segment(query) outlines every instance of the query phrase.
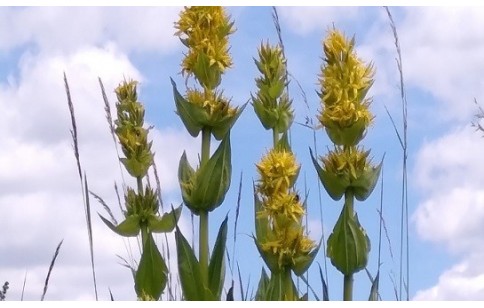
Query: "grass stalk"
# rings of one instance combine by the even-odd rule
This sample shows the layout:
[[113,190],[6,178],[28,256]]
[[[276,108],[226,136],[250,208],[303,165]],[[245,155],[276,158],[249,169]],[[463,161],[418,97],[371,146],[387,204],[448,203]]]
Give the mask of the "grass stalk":
[[73,142],[73,148],[80,180],[81,189],[83,200],[88,234],[90,250],[90,255],[94,289],[96,301],[98,300],[97,286],[95,272],[94,258],[93,241],[89,199],[89,194],[87,185],[87,181],[84,173],[84,178],[83,178],[78,144],[77,125],[74,111],[74,107],[70,93],[70,90],[65,72],[64,74],[64,82],[68,105],[71,118],[72,129],[70,130]]
[[61,240],[58,245],[56,249],[53,257],[50,264],[46,278],[44,284],[43,292],[41,297],[40,301],[43,301],[47,292],[48,287],[50,278],[50,276],[54,267],[56,259],[57,259],[59,252],[63,242],[63,240]]
[[[400,80],[400,93],[402,104],[403,134],[402,132],[403,138],[399,135],[393,120],[392,121],[401,145],[403,154],[402,167],[402,183],[401,206],[400,239],[400,272],[399,295],[400,299],[402,299],[402,289],[405,289],[406,300],[409,301],[410,285],[409,234],[409,221],[408,200],[407,167],[408,152],[407,135],[407,101],[403,76],[403,67],[402,62],[401,49],[396,27],[391,13],[388,7],[384,7],[390,22],[390,26],[393,33],[397,55],[396,61]],[[405,280],[404,277],[404,266],[405,268]]]

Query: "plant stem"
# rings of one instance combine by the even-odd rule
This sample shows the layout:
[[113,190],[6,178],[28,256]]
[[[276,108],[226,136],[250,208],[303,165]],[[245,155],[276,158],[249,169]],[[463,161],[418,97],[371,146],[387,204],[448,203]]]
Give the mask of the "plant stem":
[[273,128],[273,145],[275,148],[279,140],[279,133],[276,128]]
[[138,194],[141,194],[143,191],[142,177],[137,177],[136,180],[137,178],[137,182]]
[[211,134],[209,129],[204,128],[202,131],[202,138],[201,159],[201,163],[202,167],[209,159],[210,153],[210,141]]
[[199,237],[199,256],[200,266],[202,278],[208,287],[208,260],[209,255],[208,236],[208,212],[205,211],[200,213]]
[[[208,222],[209,220],[208,211],[203,211],[200,213],[199,234],[199,259],[202,278],[206,286],[208,286],[208,273],[209,251],[209,237]],[[210,153],[210,143],[211,133],[209,129],[204,128],[202,131],[202,145],[201,162],[201,166],[205,165],[209,159]]]
[[[343,300],[346,301],[352,301],[353,289],[353,273],[349,274],[345,274],[344,277],[344,281]],[[345,217],[352,217],[353,215],[354,198],[353,193],[349,190],[348,189],[345,193],[345,198],[344,211],[348,211],[345,213],[349,215]],[[345,249],[348,251],[348,248]]]
[[282,299],[282,300],[287,301],[291,301],[295,300],[294,296],[294,292],[292,279],[291,276],[291,270],[288,266],[287,268],[285,268],[283,273],[284,285],[284,295]]
[[350,275],[344,275],[344,295],[343,300],[346,301],[352,301],[353,285],[353,274],[348,274]]

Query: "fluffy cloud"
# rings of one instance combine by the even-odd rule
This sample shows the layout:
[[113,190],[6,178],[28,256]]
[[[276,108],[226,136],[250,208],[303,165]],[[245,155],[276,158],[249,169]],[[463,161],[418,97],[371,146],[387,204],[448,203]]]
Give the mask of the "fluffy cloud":
[[168,52],[175,49],[179,46],[177,38],[173,36],[173,23],[177,18],[180,7],[5,7],[0,9],[0,50],[8,51],[28,44],[33,43],[41,49],[54,52],[65,51],[72,51],[84,46],[103,44],[107,41],[116,41],[124,51],[145,51]]
[[[18,68],[18,77],[9,76],[6,83],[0,85],[0,109],[6,111],[0,125],[4,135],[0,140],[0,205],[0,224],[4,234],[0,248],[2,279],[10,281],[9,299],[19,299],[25,273],[27,277],[25,299],[39,299],[48,267],[57,243],[64,238],[64,243],[52,274],[47,299],[93,299],[90,269],[89,252],[82,199],[69,130],[70,121],[63,81],[63,71],[67,74],[74,105],[78,128],[81,163],[88,176],[90,188],[105,199],[114,211],[120,217],[113,185],[114,181],[121,183],[120,169],[113,141],[106,123],[104,108],[97,77],[102,77],[110,102],[116,101],[112,90],[125,76],[143,80],[141,74],[133,67],[128,58],[113,45],[102,47],[84,47],[67,55],[55,55],[43,53],[36,55],[25,55]],[[114,234],[100,222],[95,212],[103,212],[102,207],[92,199],[94,241],[99,293],[101,299],[109,299],[108,287],[117,299],[135,299],[131,272],[119,264],[118,254],[129,260],[139,260],[137,241],[129,242]],[[150,132],[161,179],[163,194],[170,201],[178,202],[176,167],[183,150],[187,150],[192,158],[196,158],[196,144],[186,133],[171,128],[155,129]],[[182,218],[181,227],[185,234],[190,234],[188,224]],[[169,238],[170,247],[174,250],[173,237]],[[160,237],[159,244],[163,243],[165,239]],[[175,265],[172,252],[172,268]]]
[[350,19],[356,15],[358,11],[358,7],[280,7],[278,10],[280,16],[283,21],[287,22],[288,29],[298,34],[303,35],[309,34],[311,32],[316,30],[327,29],[328,26],[335,22]]
[[474,300],[483,299],[484,281],[484,268],[481,261],[484,254],[484,241],[483,235],[484,207],[484,162],[481,157],[484,152],[484,142],[479,134],[468,125],[454,130],[441,138],[427,143],[419,150],[415,167],[415,178],[424,198],[413,215],[413,220],[416,226],[419,236],[423,239],[444,245],[454,254],[460,256],[461,261],[441,275],[436,285],[429,289],[418,292],[415,299],[449,300],[470,299]]

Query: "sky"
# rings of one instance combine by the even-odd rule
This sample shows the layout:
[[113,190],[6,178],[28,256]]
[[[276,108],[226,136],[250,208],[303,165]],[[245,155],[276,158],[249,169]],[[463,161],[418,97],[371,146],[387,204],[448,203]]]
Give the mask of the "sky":
[[[181,204],[177,175],[179,159],[184,150],[194,166],[200,149],[200,139],[190,137],[176,113],[169,77],[183,90],[185,80],[180,74],[184,46],[174,34],[173,26],[182,7],[0,7],[0,218],[0,284],[9,280],[8,300],[20,300],[24,283],[23,300],[39,300],[52,256],[58,243],[64,241],[50,279],[46,300],[93,300],[94,296],[90,266],[89,248],[80,183],[72,148],[70,118],[63,81],[64,71],[68,79],[77,119],[81,164],[87,175],[90,189],[106,201],[120,221],[121,216],[113,183],[133,184],[126,173],[120,170],[115,147],[107,125],[98,77],[102,79],[113,111],[115,101],[114,88],[127,77],[139,80],[139,100],[145,104],[147,124],[155,126],[150,133],[161,183],[164,206]],[[484,300],[484,159],[484,140],[471,124],[478,109],[476,103],[484,100],[484,7],[390,7],[400,39],[404,79],[408,103],[408,158],[410,298],[414,300]],[[395,300],[395,287],[399,292],[402,150],[386,109],[392,116],[398,129],[402,129],[402,111],[394,39],[385,10],[381,7],[278,7],[278,11],[291,79],[290,91],[296,116],[291,132],[293,149],[302,167],[297,186],[300,192],[309,191],[307,225],[311,238],[318,240],[330,234],[342,205],[330,199],[322,188],[319,192],[317,175],[310,160],[308,146],[323,155],[331,144],[323,130],[313,130],[303,125],[309,119],[313,124],[320,106],[317,81],[323,54],[321,42],[332,25],[357,39],[356,50],[362,59],[373,62],[376,69],[375,82],[370,92],[375,121],[363,142],[376,163],[385,155],[383,174],[383,216],[387,232],[383,235],[381,251],[380,289],[383,300]],[[271,146],[271,132],[265,131],[249,105],[233,128],[231,136],[233,165],[232,184],[224,203],[210,217],[211,246],[224,216],[229,214],[228,252],[231,257],[227,270],[225,291],[235,279],[235,299],[240,299],[237,265],[240,269],[244,290],[255,291],[263,264],[251,237],[254,232],[252,184],[257,178],[255,165]],[[230,38],[234,66],[223,76],[222,87],[235,106],[245,104],[256,90],[254,79],[258,73],[253,61],[261,42],[278,43],[270,7],[228,7],[237,30]],[[105,215],[103,207],[92,198],[94,246],[99,298],[108,301],[110,290],[116,300],[136,300],[132,276],[121,260],[139,260],[137,240],[128,241],[112,233],[95,214]],[[357,203],[356,211],[372,242],[368,271],[374,276],[377,271],[380,193],[381,182],[367,202]],[[310,270],[309,283],[321,295],[318,264],[327,272],[330,299],[342,299],[342,276],[325,258],[322,248]],[[355,274],[355,299],[366,300],[371,287],[366,272]],[[172,235],[156,237],[160,246],[171,248],[170,268],[176,277],[175,244]],[[192,241],[192,221],[186,207],[179,222],[182,232]],[[235,211],[240,177],[242,181],[239,227],[234,231]]]

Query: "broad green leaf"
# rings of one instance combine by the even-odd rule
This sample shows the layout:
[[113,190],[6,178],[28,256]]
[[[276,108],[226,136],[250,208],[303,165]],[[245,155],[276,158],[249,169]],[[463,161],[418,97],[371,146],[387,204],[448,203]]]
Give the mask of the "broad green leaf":
[[342,128],[338,126],[330,127],[326,127],[326,131],[331,141],[337,145],[354,146],[358,144],[362,140],[365,135],[366,129],[366,125],[363,118],[361,118],[350,127]]
[[365,268],[367,264],[369,251],[370,251],[370,241],[364,230],[361,226],[356,215],[354,215],[352,207],[345,204],[332,233],[328,239],[327,255],[331,260],[332,264],[342,273],[345,275],[353,274]]
[[256,240],[264,242],[267,238],[268,231],[269,229],[269,225],[268,218],[266,217],[258,217],[258,213],[263,210],[262,205],[262,203],[258,197],[255,187],[254,188],[254,212],[255,222],[256,236]]
[[173,87],[174,97],[177,113],[180,117],[190,135],[194,137],[197,137],[202,128],[201,122],[207,119],[207,112],[200,106],[191,103],[186,100],[178,91],[175,82],[170,78]]
[[304,274],[308,269],[311,265],[319,250],[321,246],[322,240],[321,240],[318,246],[306,256],[299,257],[294,260],[294,265],[292,269],[297,276],[300,276]]
[[252,96],[252,101],[253,101],[252,105],[256,114],[261,122],[261,123],[266,130],[272,129],[276,124],[277,118],[271,115],[271,114],[268,110],[260,100],[253,97]]
[[378,180],[383,162],[383,158],[378,166],[371,169],[365,172],[355,181],[351,185],[355,198],[360,201],[364,201],[370,196],[374,189]]
[[230,134],[227,134],[219,145],[219,146],[211,158],[205,164],[201,166],[197,173],[196,185],[194,185],[191,201],[195,205],[200,209],[211,211],[221,205],[230,186],[231,176],[231,157]]
[[310,149],[310,155],[314,166],[317,172],[321,182],[332,199],[336,201],[340,200],[346,191],[349,185],[346,180],[344,180],[335,175],[330,172],[326,172],[325,170],[321,168],[316,159],[313,155],[311,148]]
[[195,175],[195,171],[190,165],[187,159],[186,152],[184,151],[180,159],[178,171],[178,178],[182,196],[184,202],[187,207],[194,211],[196,210],[192,202],[192,190],[186,187],[187,184],[189,187],[194,180],[193,178]]
[[177,248],[178,266],[179,276],[184,298],[186,300],[192,301],[215,300],[215,298],[211,293],[209,289],[204,286],[201,275],[199,263],[192,249],[178,227],[176,226],[175,237]]
[[255,237],[254,236],[254,241],[259,252],[264,261],[270,270],[273,272],[279,271],[278,257],[270,252],[271,251],[267,252],[263,250],[261,245]]
[[218,122],[217,124],[212,127],[211,131],[216,140],[222,140],[227,134],[233,126],[245,108],[247,104],[247,103],[242,106],[242,107],[238,108],[234,116],[230,117],[226,116],[223,120]]
[[159,300],[160,297],[166,285],[167,279],[167,267],[154,241],[152,234],[148,232],[148,237],[145,242],[143,247],[143,251],[138,269],[137,268],[135,279],[135,289],[139,298],[149,298],[153,300]]
[[178,208],[174,209],[170,212],[164,214],[161,218],[154,216],[150,217],[148,224],[149,230],[155,233],[165,233],[173,231],[175,227],[180,216],[182,209],[181,204]]
[[267,274],[266,273],[264,268],[262,268],[262,271],[255,297],[256,302],[257,301],[267,301],[269,300],[268,295],[268,291],[270,280]]
[[149,169],[150,165],[143,162],[140,162],[133,157],[130,159],[124,158],[120,158],[120,160],[125,167],[129,174],[134,177],[142,177],[146,175],[148,169]]
[[137,215],[128,216],[125,220],[118,225],[116,226],[99,214],[98,214],[103,222],[113,231],[119,235],[126,237],[134,237],[138,235],[140,230],[139,221],[139,216]]
[[228,216],[226,216],[219,229],[214,248],[210,259],[209,268],[209,286],[212,293],[218,300],[220,297],[224,281],[225,275],[224,257],[226,244],[227,234],[227,226]]
[[210,65],[210,60],[208,56],[203,52],[198,52],[197,60],[193,68],[193,72],[195,76],[198,80],[200,84],[207,88],[212,90],[216,88],[220,84],[221,80],[221,73],[222,73],[217,65]]

